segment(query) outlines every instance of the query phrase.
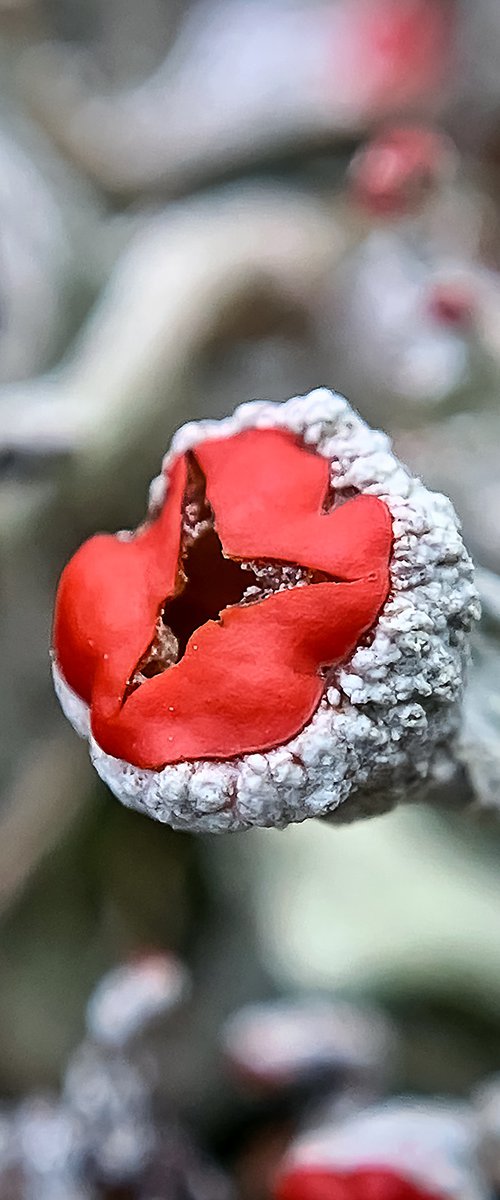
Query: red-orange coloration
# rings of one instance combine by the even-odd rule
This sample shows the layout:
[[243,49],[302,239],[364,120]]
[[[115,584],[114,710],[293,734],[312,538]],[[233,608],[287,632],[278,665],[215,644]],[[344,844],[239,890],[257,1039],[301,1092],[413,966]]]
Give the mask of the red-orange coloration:
[[68,684],[91,706],[98,702],[101,719],[115,716],[122,704],[126,683],[151,641],[158,614],[164,600],[174,594],[181,537],[181,509],[186,479],[186,464],[180,459],[173,465],[170,475],[168,497],[158,518],[127,541],[113,535],[97,535],[82,545],[63,572],[56,597],[53,642],[56,659]]
[[206,493],[225,555],[237,560],[260,559],[296,564],[323,572],[333,580],[292,588],[251,603],[223,607],[218,620],[208,620],[193,632],[179,661],[129,693],[128,683],[151,643],[165,602],[183,588],[180,565],[182,508],[187,476],[186,458],[177,458],[170,468],[167,497],[160,515],[127,541],[101,534],[85,544],[66,567],[58,590],[54,626],[54,653],[66,682],[90,705],[92,732],[104,751],[140,767],[157,769],[169,763],[198,758],[222,759],[273,747],[291,739],[313,715],[325,687],[319,668],[343,661],[375,621],[388,592],[392,530],[388,508],[374,496],[358,496],[330,512],[321,511],[329,483],[329,461],[299,445],[290,432],[250,430],[229,438],[203,441],[193,452],[206,480]]
[[395,126],[379,133],[355,155],[350,172],[350,189],[357,203],[372,216],[392,216],[406,213],[420,207],[427,198],[430,190],[450,174],[454,157],[452,148],[446,136],[439,131],[423,126]]
[[207,479],[207,496],[216,514],[217,529],[225,550],[230,556],[241,559],[265,558],[297,563],[325,572],[346,581],[356,580],[363,576],[370,560],[376,568],[380,561],[386,564],[390,537],[390,518],[387,510],[375,496],[361,496],[331,513],[321,512],[329,484],[330,464],[326,458],[299,447],[293,437],[278,430],[248,430],[232,438],[228,452],[228,439],[208,440],[196,448],[196,457]]
[[434,284],[428,298],[428,311],[432,317],[438,324],[462,331],[468,332],[472,328],[477,307],[477,299],[471,287],[459,280],[450,280]]
[[443,85],[451,65],[457,26],[457,14],[455,0],[368,0],[360,5],[360,23],[364,36],[361,41],[362,51],[358,57],[357,66],[372,83],[372,112],[379,106],[386,106],[395,111],[399,102],[406,107],[413,101],[420,101]]
[[408,1179],[389,1169],[370,1167],[344,1172],[324,1167],[304,1166],[291,1171],[278,1179],[274,1192],[274,1200],[439,1200],[438,1196]]

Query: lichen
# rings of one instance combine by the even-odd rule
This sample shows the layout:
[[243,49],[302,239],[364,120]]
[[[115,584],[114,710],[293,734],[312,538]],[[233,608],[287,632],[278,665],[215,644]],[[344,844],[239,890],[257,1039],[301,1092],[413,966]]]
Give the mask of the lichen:
[[[331,489],[341,500],[350,490],[379,497],[389,508],[393,521],[394,544],[390,570],[392,588],[370,639],[331,675],[319,707],[305,727],[287,743],[267,751],[228,760],[182,762],[157,771],[136,768],[107,754],[91,739],[92,760],[98,772],[121,801],[177,828],[211,832],[240,829],[255,825],[280,827],[315,816],[342,822],[381,812],[418,794],[441,766],[443,755],[451,755],[459,724],[470,629],[479,614],[472,564],[461,539],[459,525],[451,503],[445,497],[428,491],[393,455],[387,435],[370,429],[343,398],[323,388],[284,403],[255,402],[241,406],[230,419],[187,424],[176,434],[166,463],[208,438],[228,437],[249,428],[290,430],[331,462]],[[54,664],[58,694],[65,712],[79,732],[85,732],[80,700],[71,693]],[[151,486],[156,507],[165,496],[165,474]]]

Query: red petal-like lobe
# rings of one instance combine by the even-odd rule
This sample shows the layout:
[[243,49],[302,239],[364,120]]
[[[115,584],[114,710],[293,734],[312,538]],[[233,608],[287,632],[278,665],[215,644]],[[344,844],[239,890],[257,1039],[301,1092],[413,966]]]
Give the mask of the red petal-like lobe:
[[354,648],[363,632],[373,624],[387,593],[387,574],[383,569],[354,584],[320,584],[287,590],[247,607],[234,606],[223,611],[220,622],[209,621],[192,635],[181,662],[148,681],[131,694],[117,717],[110,722],[101,710],[98,696],[94,696],[92,726],[97,741],[109,753],[140,765],[157,767],[180,760],[198,758],[225,758],[287,742],[311,718],[320,700],[325,685],[318,673],[320,665],[339,662]]
[[328,489],[330,465],[328,460],[300,446],[290,434],[277,430],[252,430],[231,437],[229,452],[227,439],[208,440],[195,448],[195,455],[206,479],[207,496],[214,511],[216,527],[226,554],[239,559],[272,559],[295,563],[322,571],[342,580],[355,580],[389,557],[392,537],[391,519],[387,508],[375,497],[364,495],[355,498],[329,513],[322,513],[322,506]]
[[319,1166],[311,1166],[296,1169],[278,1179],[274,1192],[274,1200],[442,1200],[437,1194],[419,1186],[411,1180],[389,1169],[369,1167],[351,1171],[338,1171]]
[[65,679],[78,695],[89,704],[98,691],[100,712],[112,716],[121,706],[127,682],[152,640],[158,615],[165,601],[175,591],[181,534],[181,509],[186,480],[186,461],[181,457],[172,466],[167,496],[159,517],[129,540],[121,540],[113,535],[99,535],[84,543],[63,571],[59,585],[54,616],[53,643],[56,659]]

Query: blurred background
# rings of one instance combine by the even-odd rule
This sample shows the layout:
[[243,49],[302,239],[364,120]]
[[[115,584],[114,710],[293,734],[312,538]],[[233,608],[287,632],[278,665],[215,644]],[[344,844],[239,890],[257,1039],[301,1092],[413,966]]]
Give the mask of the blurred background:
[[[485,1074],[500,1067],[500,719],[500,10],[495,0],[89,0],[0,0],[0,979],[0,1091],[8,1125],[33,1093],[56,1094],[71,1054],[84,1036],[85,1002],[103,972],[148,952],[174,954],[190,966],[193,990],[172,1033],[156,1044],[157,1093],[214,1153],[237,1162],[242,1196],[267,1197],[264,1169],[245,1140],[257,1114],[227,1077],[218,1033],[226,1016],[244,1002],[313,991],[380,1006],[399,1031],[394,1087],[465,1095]],[[60,569],[81,540],[97,530],[133,527],[143,517],[148,487],[175,428],[186,419],[226,414],[247,398],[283,399],[322,384],[344,392],[367,420],[388,430],[401,457],[430,485],[451,494],[480,572],[486,612],[475,645],[467,713],[476,799],[469,815],[414,807],[341,831],[318,825],[206,838],[173,832],[123,808],[105,791],[52,696],[48,655],[53,596]],[[42,1134],[29,1108],[24,1137],[37,1171],[42,1146],[61,1143],[61,1129]],[[50,1179],[45,1197],[154,1195],[137,1191],[56,1190]],[[0,1128],[0,1198],[29,1195],[24,1183],[2,1183],[4,1145]]]

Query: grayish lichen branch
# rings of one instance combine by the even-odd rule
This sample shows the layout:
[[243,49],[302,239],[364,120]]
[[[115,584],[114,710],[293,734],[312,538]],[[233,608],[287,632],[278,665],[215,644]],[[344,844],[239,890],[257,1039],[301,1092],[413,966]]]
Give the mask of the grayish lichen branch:
[[74,465],[72,487],[83,485],[86,504],[94,487],[107,484],[108,471],[121,460],[130,471],[139,445],[157,446],[157,437],[167,438],[184,411],[194,362],[204,345],[223,330],[232,306],[250,298],[254,289],[303,308],[327,262],[338,257],[342,239],[335,222],[321,205],[274,187],[229,188],[223,196],[194,200],[146,222],[120,258],[107,287],[70,352],[54,372],[27,382],[0,388],[0,449],[23,453],[73,455]]

